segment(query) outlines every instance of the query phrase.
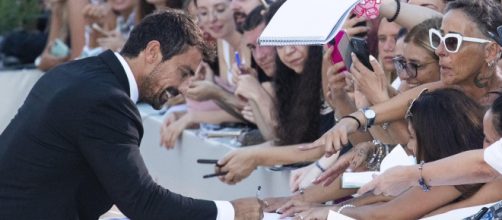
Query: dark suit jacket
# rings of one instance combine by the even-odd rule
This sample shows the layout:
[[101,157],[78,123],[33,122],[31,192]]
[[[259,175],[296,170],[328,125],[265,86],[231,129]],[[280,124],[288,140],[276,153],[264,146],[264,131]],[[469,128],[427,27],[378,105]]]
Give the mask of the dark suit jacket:
[[125,72],[119,61],[110,50],[99,56],[71,62],[60,66],[46,73],[35,85],[17,114],[0,137],[0,219],[48,219],[53,220],[96,219],[115,203],[128,218],[149,220],[160,219],[215,219],[217,214],[216,204],[212,201],[200,200],[184,197],[169,191],[154,183],[145,166],[139,150],[143,129],[139,112],[129,96],[129,86]]

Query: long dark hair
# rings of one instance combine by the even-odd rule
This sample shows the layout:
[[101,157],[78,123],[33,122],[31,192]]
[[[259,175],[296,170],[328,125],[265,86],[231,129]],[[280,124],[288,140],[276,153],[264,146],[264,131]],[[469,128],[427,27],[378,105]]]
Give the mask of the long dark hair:
[[501,135],[502,135],[502,95],[501,97],[499,93],[499,96],[493,103],[490,109],[493,117],[492,121],[493,125],[493,126],[498,134]]
[[299,74],[285,65],[277,55],[276,58],[277,71],[274,82],[277,100],[276,101],[277,116],[279,120],[279,125],[277,129],[278,140],[276,141],[278,145],[287,145],[296,144],[313,141],[319,137],[321,98],[321,89],[322,47],[316,46],[311,46],[308,50],[308,57],[305,63],[303,73]]
[[[417,100],[413,102],[410,108],[411,116],[408,118],[416,133],[417,145],[417,161],[422,161],[429,162],[444,158],[465,151],[482,148],[484,138],[482,121],[484,112],[483,108],[476,102],[459,90],[449,88],[447,89],[442,89],[421,95]],[[481,187],[481,183],[480,184],[468,185],[454,186],[462,193],[464,197],[468,197],[477,191]]]

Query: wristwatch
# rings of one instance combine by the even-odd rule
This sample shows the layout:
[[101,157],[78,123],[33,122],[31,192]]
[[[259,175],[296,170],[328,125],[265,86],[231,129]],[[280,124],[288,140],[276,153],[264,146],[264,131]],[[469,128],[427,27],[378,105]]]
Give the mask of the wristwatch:
[[368,107],[361,109],[361,111],[366,119],[366,123],[365,130],[366,132],[368,128],[369,128],[374,124],[376,115],[375,111],[371,109]]

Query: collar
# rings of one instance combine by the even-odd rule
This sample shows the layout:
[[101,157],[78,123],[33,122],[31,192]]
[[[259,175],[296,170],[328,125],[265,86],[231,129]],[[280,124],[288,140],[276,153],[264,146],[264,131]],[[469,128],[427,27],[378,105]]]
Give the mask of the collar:
[[135,103],[137,103],[139,98],[139,93],[137,83],[134,77],[133,73],[125,59],[118,53],[116,52],[114,52],[115,55],[121,64],[124,69],[125,72],[128,80],[130,92],[130,96],[131,100]]

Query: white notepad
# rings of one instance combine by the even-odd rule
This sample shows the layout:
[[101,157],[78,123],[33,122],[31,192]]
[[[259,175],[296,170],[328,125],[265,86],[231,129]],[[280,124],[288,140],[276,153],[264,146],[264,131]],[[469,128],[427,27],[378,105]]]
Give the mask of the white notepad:
[[[404,149],[403,149],[401,145],[397,145],[382,161],[380,167],[380,171],[383,172],[393,167],[402,165],[403,166],[416,164],[416,159],[412,156],[408,156]],[[342,178],[342,188],[359,188],[363,185],[369,182],[373,179],[373,175],[380,172],[369,171],[367,172],[347,172],[343,173]]]
[[258,43],[264,46],[299,45],[320,45],[325,44],[334,38],[336,34],[341,28],[344,22],[350,14],[352,10],[360,0],[289,0],[284,3],[271,20],[259,38]]

